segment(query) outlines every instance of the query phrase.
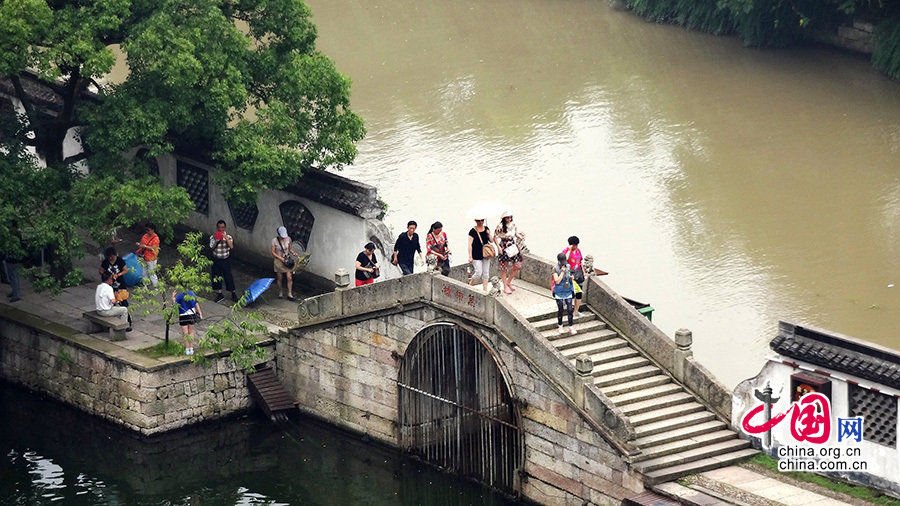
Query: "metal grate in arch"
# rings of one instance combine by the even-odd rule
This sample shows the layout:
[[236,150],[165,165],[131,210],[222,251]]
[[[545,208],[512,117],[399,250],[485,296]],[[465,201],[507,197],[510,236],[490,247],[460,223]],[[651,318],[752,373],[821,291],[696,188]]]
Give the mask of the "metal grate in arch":
[[446,471],[462,475],[509,494],[518,493],[518,472],[522,465],[522,445],[518,424],[518,413],[497,363],[489,348],[471,333],[455,325],[430,326],[420,332],[410,345],[399,372],[400,446],[407,452]]
[[285,201],[280,206],[280,210],[283,222],[290,236],[294,242],[299,242],[304,249],[308,249],[308,245],[311,233],[315,220],[311,212],[301,203],[297,201]]
[[195,206],[195,211],[209,215],[209,194],[208,171],[204,169],[185,162],[181,160],[177,160],[177,185],[185,188],[191,200]]
[[897,398],[893,396],[880,393],[848,383],[849,391],[849,417],[861,416],[864,418],[863,429],[863,439],[891,447],[896,449],[898,413]]

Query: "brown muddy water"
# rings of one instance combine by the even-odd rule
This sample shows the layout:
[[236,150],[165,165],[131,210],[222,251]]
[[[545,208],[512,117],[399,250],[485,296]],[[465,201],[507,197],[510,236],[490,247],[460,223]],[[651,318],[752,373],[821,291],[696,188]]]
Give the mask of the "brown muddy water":
[[510,205],[532,251],[550,259],[573,233],[609,275],[604,280],[625,296],[653,304],[653,321],[670,336],[680,327],[693,330],[695,355],[730,387],[760,370],[779,318],[819,326],[898,349],[900,338],[900,86],[872,70],[864,58],[825,48],[758,50],[744,48],[737,39],[698,34],[676,27],[649,23],[608,6],[606,0],[374,0],[309,0],[320,35],[319,46],[353,82],[352,107],[365,119],[368,131],[356,163],[342,174],[375,185],[391,208],[386,220],[397,234],[414,218],[422,228],[439,219],[460,253],[470,222],[463,217],[470,205],[495,200]]

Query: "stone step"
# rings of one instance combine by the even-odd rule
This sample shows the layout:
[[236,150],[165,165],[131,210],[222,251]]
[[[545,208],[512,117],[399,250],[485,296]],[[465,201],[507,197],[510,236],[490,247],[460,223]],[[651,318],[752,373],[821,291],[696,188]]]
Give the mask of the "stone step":
[[714,414],[708,411],[701,411],[669,419],[635,426],[636,437],[640,438],[673,430],[709,421],[715,419]]
[[678,391],[667,394],[661,394],[649,399],[621,406],[622,411],[628,416],[638,415],[644,413],[663,408],[692,401],[695,397],[679,388]]
[[658,433],[644,437],[640,437],[635,440],[635,444],[640,448],[656,446],[668,443],[700,436],[701,435],[715,432],[726,427],[725,423],[716,419],[708,421]]
[[613,385],[617,385],[657,375],[661,372],[655,365],[647,365],[609,374],[605,374],[601,371],[601,376],[595,377],[594,384],[603,391],[605,392],[605,388]]
[[[539,320],[535,320],[531,318],[528,319],[536,329],[540,331],[553,330],[557,329],[558,323],[556,312],[549,315],[541,315]],[[608,326],[600,320],[592,313],[582,311],[580,316],[574,318],[573,323],[576,326],[583,323],[593,322],[595,324],[601,325],[605,328]],[[564,324],[567,323],[567,315],[564,313],[563,318]]]
[[634,415],[629,416],[629,419],[634,426],[643,425],[663,420],[671,419],[676,417],[698,412],[706,409],[705,406],[693,401],[692,397],[680,403]]
[[632,459],[635,463],[660,457],[676,453],[681,453],[698,447],[722,442],[738,438],[738,436],[734,431],[726,429],[716,431],[676,440],[653,446],[639,447],[642,452]]
[[614,396],[610,398],[613,403],[622,408],[629,404],[640,402],[655,398],[659,396],[663,396],[683,391],[681,387],[675,383],[669,383],[661,385],[647,388]]
[[[591,354],[589,355],[593,362],[594,366],[594,371],[597,371],[600,366],[611,363],[640,356],[640,353],[635,349],[628,346]],[[572,361],[574,364],[574,359]]]
[[667,455],[643,461],[635,466],[636,470],[644,474],[650,473],[657,470],[681,465],[721,455],[739,451],[748,448],[751,442],[736,438],[729,440],[701,446],[681,452]]
[[[610,331],[605,323],[598,320],[583,322],[574,322],[573,327],[578,334],[582,334],[591,333],[597,331]],[[554,321],[552,327],[548,329],[541,330],[542,335],[549,340],[551,340],[559,336],[569,335],[567,320],[564,319],[564,326],[565,334],[561,334],[558,330],[558,326],[555,320]]]
[[592,374],[596,377],[605,377],[612,376],[618,373],[631,371],[651,365],[649,359],[639,355],[628,358],[624,358],[600,364],[595,364]]
[[606,396],[611,397],[639,391],[661,385],[672,383],[671,378],[663,374],[657,374],[640,378],[634,380],[616,384],[610,384],[606,386],[599,387]]
[[583,353],[590,355],[602,353],[629,346],[628,342],[618,337],[612,337],[605,340],[594,343],[577,346],[565,349],[559,351],[567,358],[573,359]]
[[594,332],[573,335],[567,334],[554,334],[553,338],[548,338],[553,346],[562,351],[575,347],[590,344],[598,343],[618,336],[616,332],[607,329]]
[[653,492],[678,504],[689,506],[733,505],[740,506],[750,506],[749,504],[732,500],[724,500],[721,496],[712,494],[705,490],[702,490],[691,487],[686,487],[674,481],[669,481],[652,487]]
[[728,466],[758,454],[758,450],[746,448],[736,451],[723,454],[669,467],[665,467],[645,474],[645,484],[652,485],[676,479],[687,475],[694,474]]

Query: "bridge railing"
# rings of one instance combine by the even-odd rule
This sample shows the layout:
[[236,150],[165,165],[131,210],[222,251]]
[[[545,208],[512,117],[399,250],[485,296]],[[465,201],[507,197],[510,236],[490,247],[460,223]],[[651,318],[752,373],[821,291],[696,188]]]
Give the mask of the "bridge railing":
[[[599,312],[605,319],[626,336],[638,347],[712,408],[722,419],[731,422],[731,392],[709,371],[691,356],[690,352],[679,352],[673,340],[664,333],[618,294],[596,276],[590,276],[585,288],[584,300],[589,306]],[[541,286],[549,286],[550,274],[555,263],[527,252],[519,276],[525,281]]]
[[480,286],[473,287],[449,277],[420,273],[349,289],[340,290],[305,299],[299,305],[298,314],[300,326],[309,326],[334,321],[368,317],[371,313],[388,310],[401,310],[404,305],[425,302],[452,313],[494,329],[520,352],[523,357],[583,415],[590,424],[624,455],[634,455],[636,451],[632,442],[635,438],[635,431],[627,417],[593,385],[591,376],[580,376],[570,362],[520,314],[504,299],[485,295]]

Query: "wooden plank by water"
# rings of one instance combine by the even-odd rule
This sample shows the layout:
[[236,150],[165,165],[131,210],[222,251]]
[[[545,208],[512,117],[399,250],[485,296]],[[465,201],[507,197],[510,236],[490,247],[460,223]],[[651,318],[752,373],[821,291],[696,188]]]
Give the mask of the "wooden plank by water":
[[292,400],[288,393],[275,376],[273,369],[267,368],[247,375],[248,381],[248,387],[252,397],[257,404],[269,417],[274,419],[278,413],[296,408],[297,403]]

